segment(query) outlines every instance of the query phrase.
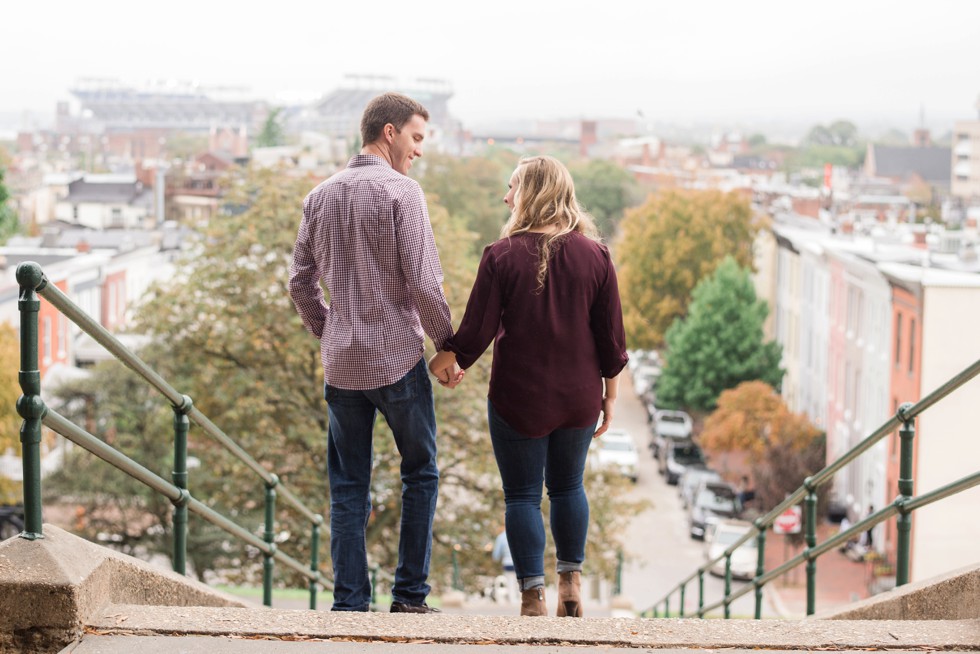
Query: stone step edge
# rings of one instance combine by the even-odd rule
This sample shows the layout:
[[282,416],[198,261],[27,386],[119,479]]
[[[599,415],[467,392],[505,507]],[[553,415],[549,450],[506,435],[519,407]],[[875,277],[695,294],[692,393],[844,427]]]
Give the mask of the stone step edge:
[[326,639],[398,642],[533,644],[582,644],[635,647],[716,649],[721,648],[800,649],[836,650],[866,648],[959,650],[980,648],[980,620],[931,621],[777,620],[734,620],[591,618],[580,619],[547,617],[534,618],[440,614],[424,615],[377,613],[355,613],[221,607],[159,607],[132,605],[110,605],[87,621],[86,632],[99,634],[182,635],[232,635],[290,639]]

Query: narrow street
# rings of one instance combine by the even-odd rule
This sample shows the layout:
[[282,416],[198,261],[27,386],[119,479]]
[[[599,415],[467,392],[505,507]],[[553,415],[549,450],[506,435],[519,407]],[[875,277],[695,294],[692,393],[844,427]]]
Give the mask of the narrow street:
[[[704,544],[689,537],[687,515],[681,504],[676,486],[669,486],[657,470],[656,463],[648,448],[649,432],[646,410],[635,394],[629,372],[623,371],[614,426],[630,431],[640,455],[639,478],[633,492],[636,497],[648,500],[652,506],[631,521],[626,538],[626,560],[622,582],[622,593],[631,600],[636,612],[644,611],[658,601],[678,583],[706,561]],[[713,604],[724,596],[724,579],[705,574],[705,605]],[[730,608],[732,617],[754,617],[754,591],[735,601]],[[685,597],[685,614],[690,615],[698,607],[698,585],[696,579],[687,586]],[[763,617],[781,617],[773,609],[768,597],[764,596]],[[675,613],[679,607],[679,593],[671,596],[670,610]],[[732,590],[744,582],[733,581]]]

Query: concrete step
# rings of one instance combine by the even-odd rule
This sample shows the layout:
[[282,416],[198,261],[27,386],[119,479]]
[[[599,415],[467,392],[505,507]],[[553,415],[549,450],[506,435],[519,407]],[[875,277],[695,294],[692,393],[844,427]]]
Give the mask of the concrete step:
[[[467,645],[492,645],[533,647],[536,653],[549,646],[678,649],[854,650],[861,649],[980,649],[980,620],[905,621],[823,620],[783,621],[667,619],[520,617],[437,614],[423,615],[379,613],[351,613],[222,607],[151,607],[135,605],[111,605],[87,621],[83,646],[87,637],[202,636],[218,638],[205,643],[218,644],[222,637],[242,642],[260,640],[265,644],[327,641],[382,644]],[[178,640],[168,651],[206,651],[181,648]],[[128,651],[153,652],[135,645]]]

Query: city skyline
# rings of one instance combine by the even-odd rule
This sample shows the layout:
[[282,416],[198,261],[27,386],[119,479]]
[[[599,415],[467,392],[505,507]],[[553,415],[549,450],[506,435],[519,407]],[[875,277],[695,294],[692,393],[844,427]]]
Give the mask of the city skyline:
[[153,79],[196,81],[203,85],[245,87],[253,97],[277,104],[314,99],[341,85],[346,74],[374,74],[406,79],[421,77],[447,79],[455,91],[448,107],[466,126],[564,118],[635,118],[650,126],[664,123],[742,125],[776,129],[846,118],[868,129],[912,129],[923,119],[938,134],[951,130],[954,120],[975,119],[980,91],[980,58],[973,56],[980,31],[980,5],[941,0],[927,4],[907,2],[820,3],[820,11],[769,1],[735,4],[704,0],[682,4],[637,6],[618,0],[604,3],[602,12],[584,2],[522,4],[511,0],[465,9],[442,1],[416,6],[385,1],[373,3],[370,15],[357,6],[308,7],[295,0],[282,0],[273,11],[249,16],[231,4],[174,1],[148,19],[134,17],[131,6],[116,0],[99,0],[83,5],[64,2],[18,3],[7,10],[10,33],[0,44],[2,60],[17,63],[7,71],[0,107],[7,129],[21,128],[25,112],[40,120],[52,119],[56,102],[70,98],[69,90],[80,77],[113,78],[130,84]]

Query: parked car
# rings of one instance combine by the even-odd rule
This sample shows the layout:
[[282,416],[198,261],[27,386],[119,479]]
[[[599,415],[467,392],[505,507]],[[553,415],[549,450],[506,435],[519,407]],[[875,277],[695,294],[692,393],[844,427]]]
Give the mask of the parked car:
[[721,476],[715,471],[704,466],[687,466],[678,483],[678,490],[682,505],[686,510],[693,500],[694,494],[698,489],[702,482],[713,481],[722,482]]
[[633,371],[633,379],[634,391],[637,397],[644,399],[653,399],[654,387],[661,374],[662,370],[659,365],[647,364],[642,364]]
[[592,461],[593,465],[599,468],[607,468],[616,470],[634,482],[638,480],[638,472],[639,456],[632,437],[627,431],[620,429],[610,429],[597,439],[597,444],[594,440],[596,450]]
[[[706,537],[706,559],[710,561],[723,554],[725,550],[736,542],[752,529],[751,523],[739,520],[722,520],[713,526],[709,531]],[[758,560],[757,542],[755,538],[751,538],[732,552],[730,559],[730,570],[732,579],[749,580],[755,577]],[[711,566],[709,570],[712,574],[719,576],[725,576],[725,559],[723,558]]]
[[689,512],[689,530],[692,538],[703,540],[708,529],[713,525],[724,519],[738,517],[741,509],[735,489],[729,484],[722,482],[702,482],[695,494]]
[[701,448],[689,438],[680,440],[668,440],[660,461],[661,472],[669,485],[676,485],[687,466],[703,465],[705,461]]
[[686,412],[682,411],[661,409],[655,412],[653,422],[651,447],[653,456],[658,459],[660,451],[665,447],[667,440],[674,440],[687,439],[691,437],[693,426],[691,418]]

